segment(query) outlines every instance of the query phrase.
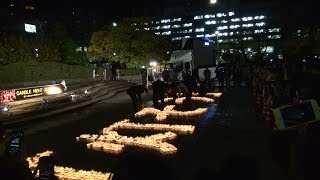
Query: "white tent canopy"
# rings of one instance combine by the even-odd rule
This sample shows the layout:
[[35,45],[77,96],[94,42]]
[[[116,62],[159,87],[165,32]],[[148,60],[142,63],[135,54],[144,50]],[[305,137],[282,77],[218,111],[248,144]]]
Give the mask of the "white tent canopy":
[[169,61],[166,63],[172,63],[187,62],[191,62],[193,58],[193,54],[192,50],[181,50],[177,51],[173,51]]

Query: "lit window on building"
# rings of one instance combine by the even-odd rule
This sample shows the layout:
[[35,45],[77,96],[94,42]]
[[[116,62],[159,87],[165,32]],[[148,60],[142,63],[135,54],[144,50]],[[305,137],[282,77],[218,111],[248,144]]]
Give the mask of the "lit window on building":
[[190,36],[184,36],[184,38],[190,38]]
[[227,23],[229,21],[223,20],[222,19],[221,23]]
[[243,24],[242,27],[249,28],[249,27],[253,27],[255,25],[253,24]]
[[281,35],[269,35],[268,38],[271,39],[280,39],[281,37]]
[[242,19],[238,18],[235,18],[230,20],[233,22],[238,22]]
[[220,26],[216,29],[221,30],[229,29],[228,28],[228,26]]
[[149,28],[145,28],[143,29],[149,31],[151,29]]
[[221,39],[219,39],[218,42],[221,43],[224,41]]
[[170,21],[170,19],[165,19],[161,20],[161,23],[169,23]]
[[226,17],[227,15],[223,13],[217,13],[217,17]]
[[144,25],[148,25],[148,23],[144,23]]
[[189,29],[188,32],[191,33],[193,32],[193,29]]
[[173,22],[177,22],[181,21],[181,18],[175,18],[171,21]]
[[256,23],[255,25],[259,27],[265,26],[267,24],[264,22],[260,22],[262,23]]
[[271,33],[274,32],[280,32],[280,28],[272,28],[274,29],[270,29],[267,31]]
[[162,35],[170,35],[171,33],[171,31],[165,31],[167,32],[162,32]]
[[169,25],[166,25],[162,26],[162,29],[170,29],[171,26]]
[[160,29],[160,26],[154,27],[157,31],[158,30]]
[[196,37],[204,37],[204,35],[202,34],[200,35],[196,35]]
[[194,20],[203,19],[203,16],[201,14],[200,16],[196,16],[195,15]]
[[215,18],[215,15],[211,14],[208,14],[203,17],[207,19],[211,18]]
[[162,33],[158,32],[155,32],[156,35],[160,35]]
[[255,30],[254,33],[257,34],[263,33],[265,31],[262,29],[260,30]]
[[192,25],[192,23],[187,23],[182,26],[187,27],[193,26]]
[[216,21],[212,20],[213,21],[206,21],[205,24],[208,25],[216,24]]
[[180,28],[182,26],[178,25],[173,25],[172,28]]
[[234,35],[234,32],[230,32],[229,34],[230,36]]
[[215,36],[214,32],[213,34],[207,34],[204,36],[209,38],[210,37],[215,37]]
[[155,24],[159,24],[161,22],[157,21],[156,22]]
[[265,16],[260,16],[260,19],[265,19]]
[[236,29],[242,27],[239,25],[232,25],[231,24],[230,29]]
[[234,16],[236,14],[233,12],[229,12],[229,14],[228,12],[229,16]]
[[195,32],[204,32],[205,29],[203,28],[199,28],[195,29]]
[[222,36],[228,36],[228,33],[226,32],[222,34],[224,35]]

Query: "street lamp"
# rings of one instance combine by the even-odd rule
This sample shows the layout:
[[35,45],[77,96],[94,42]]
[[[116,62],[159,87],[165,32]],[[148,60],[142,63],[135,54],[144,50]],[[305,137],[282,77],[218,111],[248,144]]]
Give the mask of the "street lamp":
[[221,32],[217,31],[215,32],[216,36],[217,49],[216,64],[217,65],[218,65],[220,57],[219,48],[219,33]]
[[114,26],[117,26],[117,24],[118,23],[114,22],[113,21],[112,26],[116,27]]
[[216,4],[217,2],[217,0],[210,0],[210,4]]
[[154,67],[157,66],[157,62],[153,61],[151,63],[150,61],[150,66]]

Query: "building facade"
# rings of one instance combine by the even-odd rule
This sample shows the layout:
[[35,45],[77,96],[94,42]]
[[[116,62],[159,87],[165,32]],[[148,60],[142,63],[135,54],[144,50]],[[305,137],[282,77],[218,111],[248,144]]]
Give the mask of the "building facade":
[[168,18],[161,17],[152,18],[151,22],[147,22],[143,25],[145,30],[152,31],[157,35],[164,36],[174,42],[180,43],[181,40],[185,38],[204,38],[209,39],[210,42],[215,42],[218,40],[219,43],[246,41],[253,40],[258,38],[277,39],[281,39],[281,28],[278,26],[274,26],[270,21],[268,14],[261,12],[255,12],[229,11],[225,11],[223,12],[217,12],[197,14],[193,14],[189,16],[180,16]]

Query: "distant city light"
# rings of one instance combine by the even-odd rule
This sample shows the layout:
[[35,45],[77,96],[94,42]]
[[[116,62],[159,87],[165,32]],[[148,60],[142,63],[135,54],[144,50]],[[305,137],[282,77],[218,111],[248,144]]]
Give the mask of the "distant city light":
[[157,66],[157,62],[153,61],[151,63],[150,61],[150,66],[154,66],[153,67]]
[[217,2],[217,0],[210,0],[210,4],[216,4]]
[[117,24],[118,23],[114,22],[113,21],[112,26],[116,27],[114,26],[117,26]]
[[114,51],[113,55],[115,56],[116,54]]
[[26,24],[25,22],[25,32],[32,33],[36,33],[36,26],[31,24]]

